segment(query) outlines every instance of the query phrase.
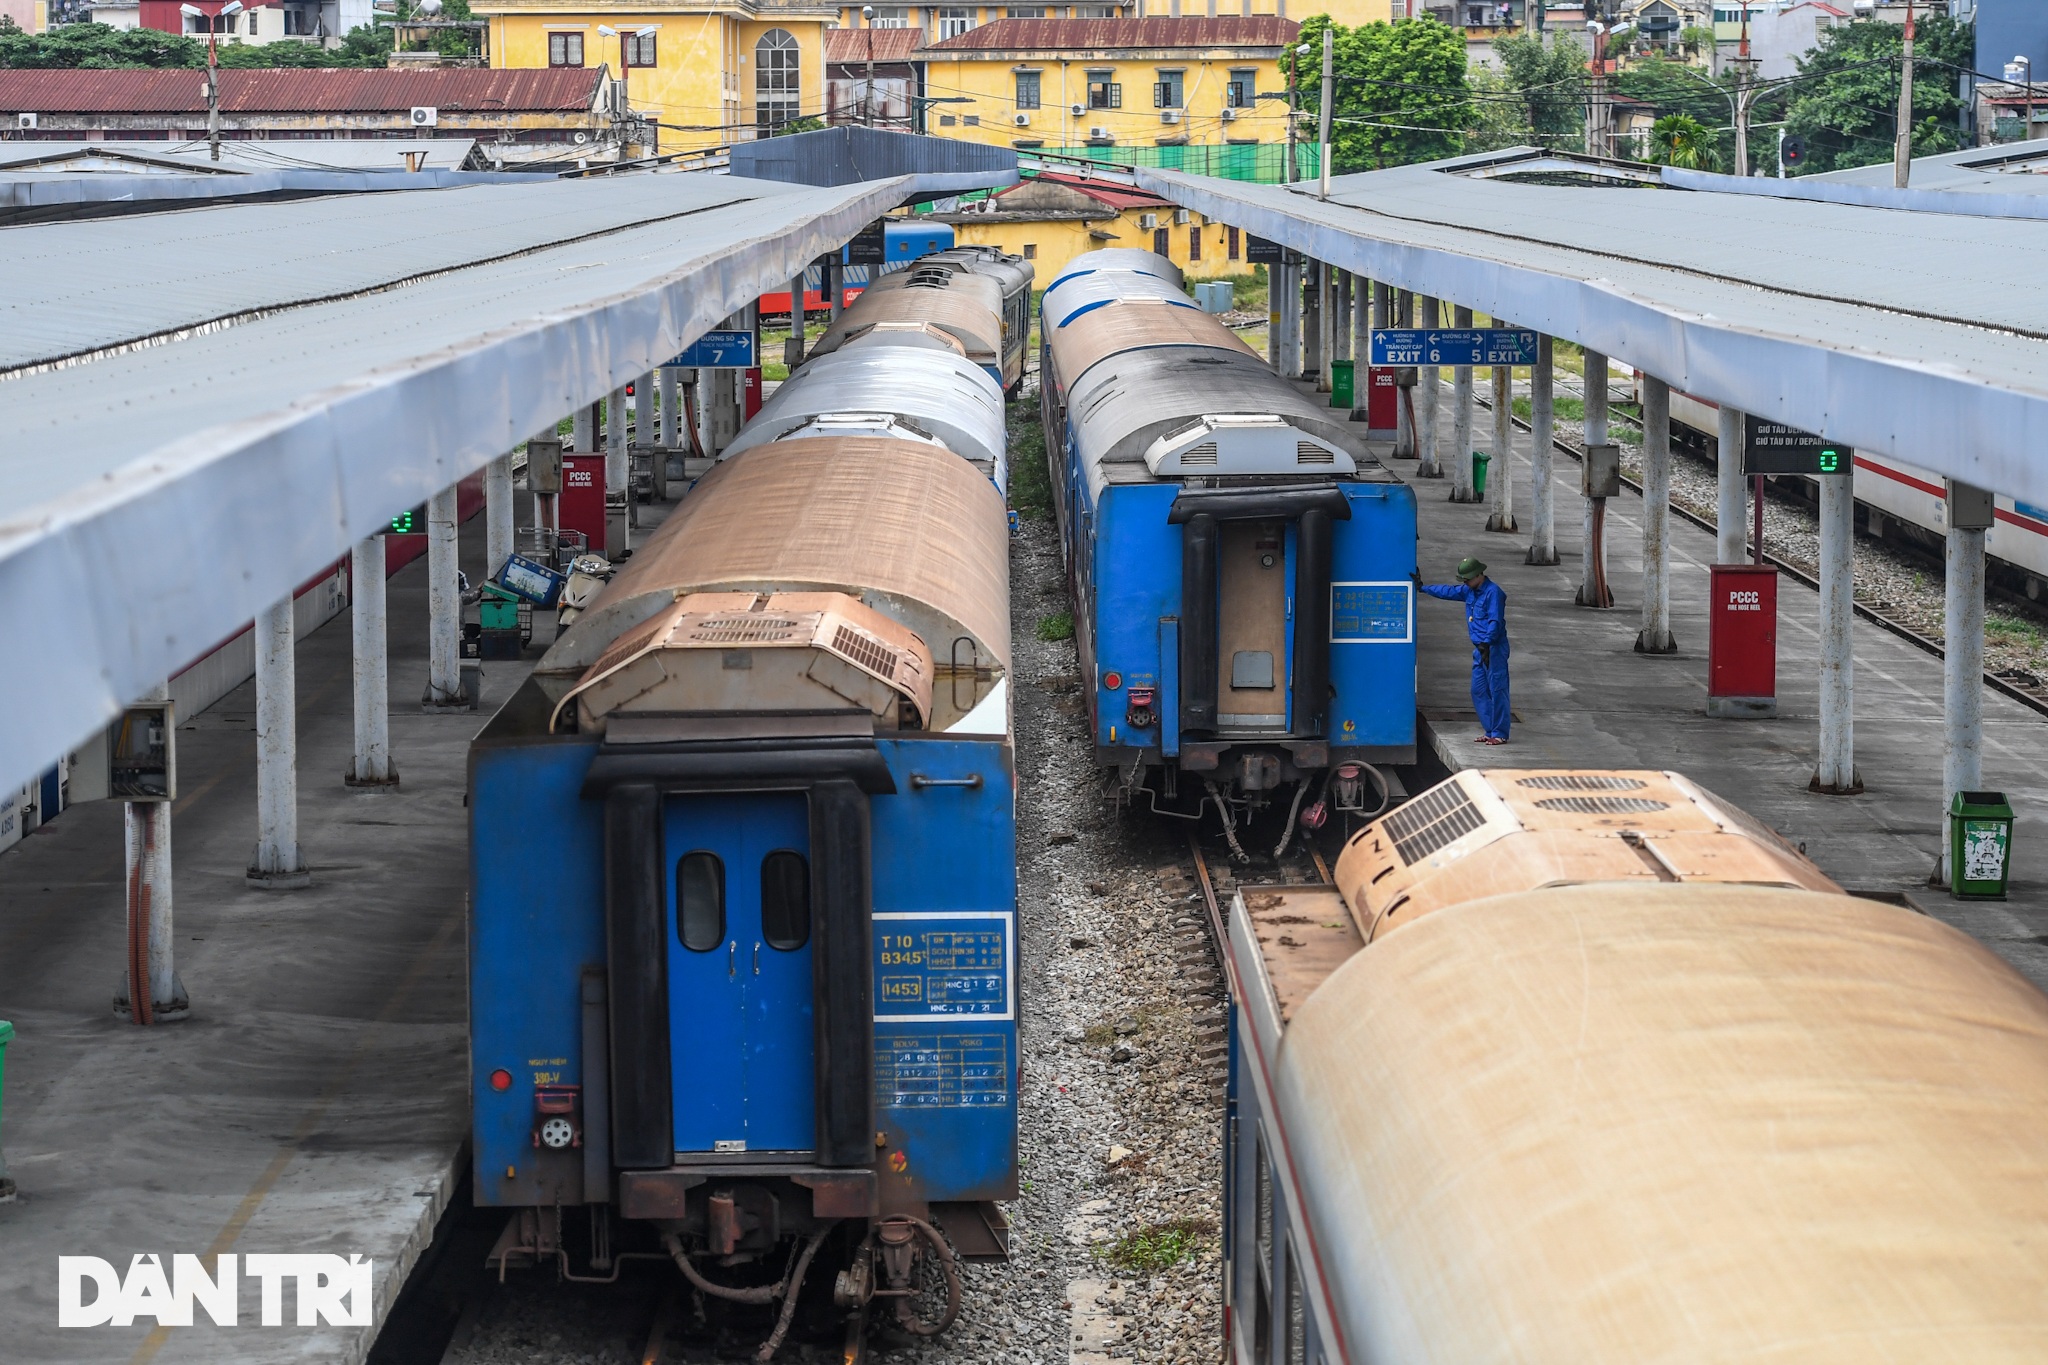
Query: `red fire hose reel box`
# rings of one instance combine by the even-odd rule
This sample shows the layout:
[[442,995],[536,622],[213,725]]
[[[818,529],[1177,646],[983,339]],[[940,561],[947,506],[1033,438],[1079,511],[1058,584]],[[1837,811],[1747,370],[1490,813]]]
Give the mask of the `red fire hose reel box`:
[[605,473],[606,456],[601,453],[565,453],[563,457],[563,476],[557,511],[561,530],[583,533],[589,549],[602,553],[606,546]]
[[1716,564],[1710,567],[1709,680],[1707,711],[1710,716],[1737,718],[1776,716],[1775,686],[1777,590],[1778,572],[1772,565]]
[[1368,366],[1367,415],[1368,439],[1391,440],[1396,436],[1400,398],[1397,369],[1393,367]]

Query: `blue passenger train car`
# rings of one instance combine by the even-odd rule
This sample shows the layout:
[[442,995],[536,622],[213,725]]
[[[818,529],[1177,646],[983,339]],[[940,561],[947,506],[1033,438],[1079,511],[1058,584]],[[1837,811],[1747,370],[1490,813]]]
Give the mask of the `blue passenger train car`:
[[1291,785],[1297,809],[1315,786],[1305,818],[1314,826],[1334,808],[1360,815],[1369,765],[1414,761],[1416,512],[1412,490],[1367,454],[1346,424],[1275,376],[1238,338],[1188,300],[1170,263],[1124,251],[1083,256],[1044,293],[1042,308],[1042,409],[1097,758],[1120,798],[1178,796],[1183,777],[1218,805],[1228,824]]
[[956,1256],[1001,1256],[1005,1229],[993,1203],[1017,1194],[1018,995],[1005,508],[986,476],[938,444],[874,437],[804,438],[760,445],[714,467],[554,648],[472,747],[470,978],[476,1200],[518,1210],[493,1258],[507,1266],[548,1261],[581,1275],[612,1273],[614,1220],[626,1220],[619,1243],[658,1244],[701,1295],[758,1307],[809,1300],[859,1315],[876,1295],[912,1331],[942,1330],[958,1307]]

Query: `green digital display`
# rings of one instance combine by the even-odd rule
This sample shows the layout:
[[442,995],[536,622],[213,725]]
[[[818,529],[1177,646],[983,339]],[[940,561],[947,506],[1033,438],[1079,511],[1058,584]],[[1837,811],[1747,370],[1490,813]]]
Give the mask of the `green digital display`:
[[1843,464],[1842,451],[1832,448],[1823,448],[1817,455],[1817,469],[1820,474],[1834,474],[1842,472]]
[[425,526],[424,507],[415,507],[393,517],[389,522],[386,533],[394,535],[425,534]]
[[1853,470],[1853,452],[1850,448],[1829,442],[1820,435],[1781,423],[1767,421],[1748,414],[1744,424],[1743,468],[1746,475],[1766,475],[1849,476]]

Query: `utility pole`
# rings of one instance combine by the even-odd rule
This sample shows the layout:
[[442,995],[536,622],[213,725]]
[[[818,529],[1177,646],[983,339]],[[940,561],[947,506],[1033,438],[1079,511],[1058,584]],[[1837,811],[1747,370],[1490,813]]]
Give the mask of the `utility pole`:
[[1914,72],[1915,29],[1913,0],[1908,0],[1903,36],[1903,50],[1900,91],[1896,121],[1897,126],[1894,156],[1894,188],[1909,188],[1912,138],[1912,103]]
[[1308,53],[1307,44],[1301,44],[1293,51],[1288,73],[1288,122],[1283,170],[1283,183],[1291,183],[1297,179],[1295,147],[1298,118],[1298,68],[1300,58]]
[[1746,178],[1750,175],[1748,136],[1750,111],[1748,80],[1752,63],[1748,29],[1749,0],[1742,0],[1740,38],[1736,66],[1736,84],[1733,121],[1735,133],[1734,162],[1737,177]]
[[873,38],[875,9],[864,6],[861,12],[865,26],[866,62],[866,78],[863,96],[863,125],[872,128],[874,124],[875,84],[875,60]]
[[217,30],[220,19],[239,13],[244,9],[243,0],[230,0],[212,14],[191,3],[180,4],[180,13],[186,16],[203,19],[207,24],[208,46],[208,61],[204,92],[207,105],[209,154],[212,161],[220,161],[219,82],[217,59]]
[[1319,135],[1320,148],[1319,155],[1320,182],[1319,197],[1324,200],[1329,199],[1331,172],[1333,96],[1334,79],[1333,70],[1334,33],[1332,28],[1326,26],[1322,35],[1322,54]]

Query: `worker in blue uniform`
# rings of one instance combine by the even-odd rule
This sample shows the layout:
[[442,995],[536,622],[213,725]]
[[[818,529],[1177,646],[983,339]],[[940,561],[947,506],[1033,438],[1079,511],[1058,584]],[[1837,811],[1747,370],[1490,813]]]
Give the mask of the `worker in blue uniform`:
[[1469,556],[1457,565],[1457,585],[1423,585],[1418,574],[1414,578],[1421,591],[1434,597],[1465,602],[1468,633],[1473,649],[1471,696],[1483,734],[1474,742],[1488,746],[1506,743],[1510,732],[1509,644],[1505,623],[1505,594],[1501,587],[1486,577],[1486,564]]

